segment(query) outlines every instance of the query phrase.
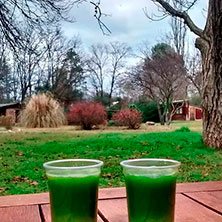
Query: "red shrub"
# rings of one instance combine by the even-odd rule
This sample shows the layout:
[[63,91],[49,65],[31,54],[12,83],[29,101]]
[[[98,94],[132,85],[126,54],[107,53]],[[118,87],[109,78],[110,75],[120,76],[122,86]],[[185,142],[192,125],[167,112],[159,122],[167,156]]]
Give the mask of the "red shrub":
[[134,109],[129,109],[127,110],[122,110],[118,112],[113,114],[112,120],[114,121],[116,125],[123,126],[128,126],[129,129],[137,129],[139,128],[141,123],[142,123],[142,115],[138,110]]
[[94,102],[86,101],[82,101],[84,102],[78,102],[72,105],[71,106],[67,115],[68,122],[71,124],[78,125],[79,125],[83,128],[82,129],[90,130],[95,126],[102,125],[100,124],[105,124],[107,119],[107,114],[105,108],[102,104]]

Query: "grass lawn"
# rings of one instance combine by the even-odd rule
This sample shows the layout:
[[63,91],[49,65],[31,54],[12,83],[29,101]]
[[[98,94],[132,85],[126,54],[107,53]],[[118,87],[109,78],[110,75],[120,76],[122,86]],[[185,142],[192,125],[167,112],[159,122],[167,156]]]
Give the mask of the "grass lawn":
[[[42,164],[47,161],[66,158],[94,158],[104,161],[104,165],[100,182],[100,187],[120,186],[124,186],[124,180],[121,167],[119,166],[120,161],[131,158],[143,158],[147,157],[164,158],[170,158],[182,161],[178,181],[183,182],[217,180],[222,180],[222,171],[221,167],[222,151],[216,151],[210,148],[204,147],[200,133],[201,129],[201,122],[175,122],[170,127],[165,127],[165,131],[171,131],[173,132],[157,132],[164,131],[164,127],[157,126],[149,127],[144,127],[138,131],[118,129],[86,131],[75,130],[71,127],[65,127],[60,129],[32,130],[23,129],[19,131],[17,128],[14,132],[6,133],[1,130],[0,137],[0,195],[31,193],[42,192],[47,190],[46,178]],[[197,132],[182,132],[172,131],[181,127],[183,125],[188,126]]]

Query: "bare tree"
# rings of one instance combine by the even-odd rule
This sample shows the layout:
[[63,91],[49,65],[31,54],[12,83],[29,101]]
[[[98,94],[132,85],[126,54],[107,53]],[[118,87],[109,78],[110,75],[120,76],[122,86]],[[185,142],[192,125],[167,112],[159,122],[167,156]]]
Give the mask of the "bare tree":
[[80,99],[82,95],[81,87],[84,85],[85,81],[85,74],[83,70],[83,62],[80,56],[77,52],[75,46],[73,46],[67,50],[66,55],[62,62],[62,66],[57,68],[57,69],[53,74],[54,78],[54,82],[50,89],[50,90],[59,100],[64,102],[67,104],[76,100]]
[[75,21],[74,18],[69,16],[69,12],[74,5],[78,5],[84,2],[88,2],[94,7],[95,11],[94,16],[98,22],[100,28],[104,34],[110,34],[111,32],[107,26],[103,23],[102,18],[108,14],[103,13],[100,7],[100,0],[96,2],[88,0],[0,0],[0,30],[3,34],[5,38],[14,51],[19,47],[23,47],[23,42],[25,39],[19,25],[20,21],[27,23],[27,25],[33,29],[38,29],[42,30],[49,25],[52,26],[57,24],[61,20],[65,20],[71,22]]
[[42,38],[42,42],[46,50],[46,52],[44,56],[44,61],[41,62],[42,69],[41,72],[38,77],[38,88],[42,87],[46,90],[50,88],[54,84],[56,80],[54,75],[55,75],[56,70],[62,66],[62,61],[65,59],[66,53],[69,47],[69,45],[67,41],[64,37],[61,30],[61,27],[58,26],[54,27],[49,27],[49,25],[44,33],[43,32]]
[[110,73],[111,81],[110,85],[109,98],[109,105],[111,105],[111,101],[113,93],[117,84],[116,84],[119,79],[124,73],[125,72],[124,68],[126,67],[125,62],[126,64],[126,59],[129,55],[130,57],[131,49],[131,48],[125,44],[124,43],[114,42],[112,43],[110,43],[109,52],[111,62]]
[[91,46],[90,53],[89,57],[86,62],[87,70],[89,79],[91,84],[94,89],[96,96],[101,98],[101,101],[107,100],[106,102],[110,107],[113,95],[118,87],[119,83],[120,77],[124,74],[126,66],[126,58],[131,55],[131,48],[127,44],[118,42],[112,42],[108,44],[99,44]]
[[140,86],[143,90],[146,95],[152,100],[156,102],[158,110],[160,120],[162,125],[165,123],[170,124],[173,114],[179,107],[175,107],[174,106],[172,110],[172,104],[174,100],[179,98],[184,97],[184,90],[182,90],[186,88],[186,72],[182,56],[173,51],[170,47],[166,48],[167,47],[162,48],[161,44],[157,44],[153,49],[152,56],[145,59],[131,74],[132,80],[136,86]]
[[37,80],[37,73],[39,72],[40,68],[40,63],[43,58],[45,53],[46,53],[46,49],[43,47],[41,34],[33,30],[26,26],[24,26],[23,29],[23,34],[27,40],[23,42],[23,47],[20,49],[19,54],[14,56],[14,60],[16,63],[15,67],[15,71],[17,74],[21,92],[20,94],[21,96],[21,102],[25,99],[27,95],[31,96],[34,89],[33,87],[35,84]]
[[104,85],[105,77],[107,74],[107,69],[109,61],[108,62],[109,57],[108,50],[108,46],[106,45],[99,44],[95,45],[92,45],[90,49],[90,55],[89,59],[87,59],[86,63],[88,74],[89,72],[88,76],[93,87],[96,93],[96,96],[101,97],[101,99],[103,99],[105,88],[104,90]]
[[[185,57],[185,49],[186,43],[187,27],[184,22],[183,19],[176,17],[172,17],[171,20],[170,24],[171,28],[171,37],[173,41],[173,45],[177,53],[183,56],[184,59]],[[190,0],[177,0],[172,2],[174,8],[180,11],[186,10],[189,5]]]
[[192,85],[196,90],[198,93],[200,97],[202,93],[202,74],[203,76],[202,67],[202,62],[200,53],[197,50],[194,55],[189,58],[187,63],[188,69],[187,76],[190,81]]
[[35,28],[43,28],[45,24],[50,24],[52,25],[56,23],[61,19],[68,19],[67,14],[74,4],[77,4],[83,2],[83,0],[62,0],[64,1],[56,0],[20,0],[16,1],[12,0],[0,0],[0,29],[3,34],[5,38],[9,43],[14,50],[16,45],[18,45],[22,47],[22,43],[25,38],[21,29],[19,25],[19,19],[27,23],[30,27]]
[[188,14],[188,10],[194,6],[197,1],[196,0],[190,1],[188,7],[187,5],[186,10],[181,11],[173,7],[172,1],[177,1],[175,0],[168,1],[164,0],[151,0],[159,6],[162,10],[165,16],[169,15],[183,19],[184,23],[187,25],[190,30],[198,36],[195,43],[196,47],[200,50],[202,56],[203,76],[202,104],[203,110],[203,138],[206,145],[211,147],[218,148],[222,149],[222,136],[221,132],[222,128],[222,96],[222,46],[221,42],[222,36],[221,28],[222,14],[222,0],[208,0],[208,9],[206,23],[205,27],[203,30],[196,25]]

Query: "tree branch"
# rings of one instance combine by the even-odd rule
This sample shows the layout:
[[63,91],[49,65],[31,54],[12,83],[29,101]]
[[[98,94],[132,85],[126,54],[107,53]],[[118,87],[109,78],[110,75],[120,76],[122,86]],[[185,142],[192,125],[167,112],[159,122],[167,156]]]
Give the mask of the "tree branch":
[[190,17],[186,12],[179,11],[173,8],[169,3],[164,0],[153,0],[151,1],[156,2],[160,4],[170,15],[174,17],[178,17],[184,20],[184,22],[190,29],[193,32],[197,35],[200,36],[202,36],[203,32],[204,31],[197,26],[196,26]]

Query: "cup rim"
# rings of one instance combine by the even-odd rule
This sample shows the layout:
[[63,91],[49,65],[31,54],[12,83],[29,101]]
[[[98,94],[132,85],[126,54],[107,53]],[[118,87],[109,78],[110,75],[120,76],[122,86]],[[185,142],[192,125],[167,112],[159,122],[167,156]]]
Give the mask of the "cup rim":
[[[101,167],[103,165],[103,161],[98,160],[94,159],[63,159],[61,160],[56,160],[47,162],[46,161],[43,165],[45,169],[56,170],[76,170],[96,168]],[[55,166],[51,166],[49,165],[55,163],[59,163],[62,162],[94,162],[95,164],[87,166],[75,166],[71,167]]]
[[[139,159],[132,159],[121,161],[120,164],[122,167],[138,169],[161,169],[178,168],[181,164],[181,162],[175,160],[159,158],[143,158]],[[148,161],[153,162],[158,161],[162,162],[160,161],[166,162],[173,163],[173,165],[159,166],[152,165],[150,166],[145,166],[131,165],[127,163],[139,162],[143,162],[141,161]]]

